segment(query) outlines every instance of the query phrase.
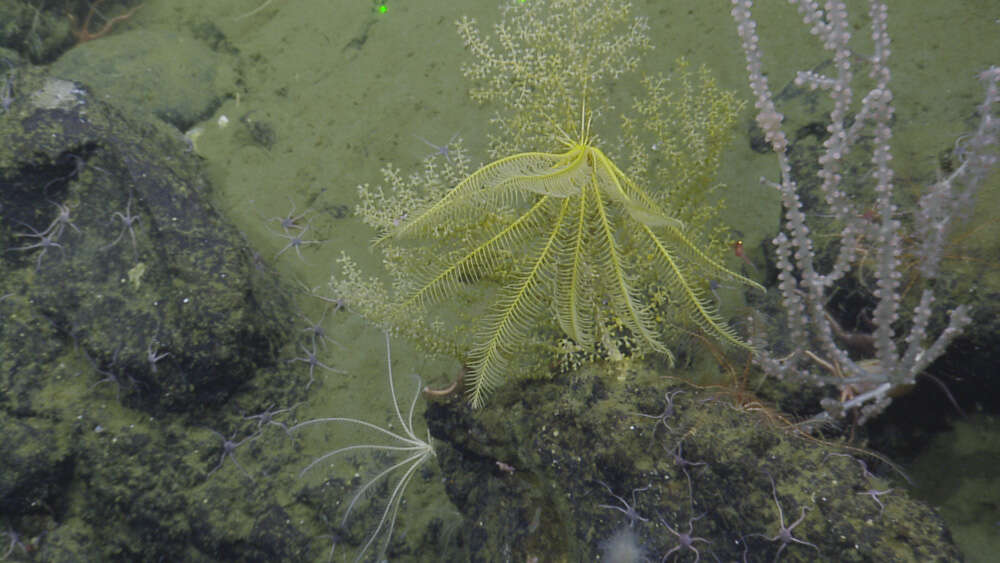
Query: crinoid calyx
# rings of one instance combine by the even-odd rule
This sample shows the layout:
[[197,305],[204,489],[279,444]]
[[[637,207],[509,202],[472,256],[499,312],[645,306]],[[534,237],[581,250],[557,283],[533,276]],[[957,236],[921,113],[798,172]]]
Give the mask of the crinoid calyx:
[[[610,355],[617,354],[622,333],[628,333],[634,348],[652,350],[674,359],[659,331],[648,288],[652,276],[666,292],[668,305],[679,309],[705,332],[722,341],[743,347],[747,346],[721,318],[708,296],[707,280],[730,281],[764,289],[751,280],[731,271],[691,242],[684,222],[672,217],[655,198],[639,187],[598,148],[589,133],[589,118],[582,117],[577,138],[561,132],[564,153],[528,152],[502,158],[475,171],[439,199],[412,213],[383,237],[382,243],[416,237],[435,239],[443,251],[427,253],[429,262],[394,309],[393,317],[402,318],[459,293],[469,282],[486,278],[499,281],[499,288],[488,312],[479,319],[466,360],[469,378],[465,386],[474,407],[482,406],[488,393],[511,371],[511,361],[540,322],[551,319],[581,349],[600,347]],[[464,233],[459,245],[442,237],[442,233]]]

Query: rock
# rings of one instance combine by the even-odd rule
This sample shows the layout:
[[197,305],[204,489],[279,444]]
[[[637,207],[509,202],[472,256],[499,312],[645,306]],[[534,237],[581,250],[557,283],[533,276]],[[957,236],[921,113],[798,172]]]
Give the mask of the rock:
[[[259,361],[270,361],[288,333],[280,312],[283,301],[272,279],[262,275],[243,239],[209,204],[206,184],[199,174],[197,158],[190,153],[180,136],[162,124],[132,120],[96,98],[82,85],[22,69],[16,73],[15,98],[0,122],[0,237],[4,248],[0,294],[11,294],[0,306],[42,323],[49,322],[64,339],[78,345],[112,388],[144,410],[189,410],[222,401],[250,377]],[[24,365],[12,383],[12,393],[36,384]],[[16,351],[31,336],[5,331],[5,350]],[[17,408],[32,408],[30,393]]]
[[[524,381],[502,387],[486,409],[472,411],[460,398],[430,407],[427,416],[450,497],[469,522],[464,531],[474,561],[488,561],[505,552],[515,561],[541,556],[546,560],[595,561],[604,549],[625,549],[657,560],[681,544],[678,534],[690,534],[702,560],[773,561],[780,548],[782,561],[953,561],[961,558],[939,516],[929,507],[908,497],[905,488],[872,475],[881,464],[878,456],[800,434],[790,422],[736,391],[696,388],[647,374],[621,383],[592,366],[569,381]],[[779,534],[779,505],[784,524],[801,543],[770,540]]]
[[64,54],[50,66],[50,74],[55,77],[80,82],[92,89],[98,99],[153,114],[183,132],[196,123],[210,117],[224,97],[235,91],[235,75],[232,62],[226,60],[226,55],[212,49],[197,38],[166,30],[131,29],[78,45]]

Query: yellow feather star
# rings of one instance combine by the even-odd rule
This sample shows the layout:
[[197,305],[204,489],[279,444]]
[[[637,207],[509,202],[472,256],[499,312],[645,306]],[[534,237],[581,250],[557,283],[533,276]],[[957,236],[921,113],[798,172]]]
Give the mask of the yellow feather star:
[[436,235],[440,230],[501,209],[522,209],[519,216],[490,230],[442,264],[432,265],[425,279],[395,307],[395,315],[409,314],[456,293],[464,283],[496,271],[515,257],[513,275],[508,275],[487,315],[480,321],[467,362],[469,378],[466,388],[473,407],[479,407],[504,376],[515,353],[538,320],[551,313],[564,333],[583,348],[609,342],[606,332],[611,317],[630,331],[642,345],[674,359],[658,333],[650,307],[636,283],[639,268],[654,267],[673,299],[700,328],[720,340],[742,347],[748,347],[720,317],[703,289],[687,281],[692,268],[714,278],[734,281],[763,290],[759,284],[726,268],[692,244],[685,235],[683,223],[664,212],[653,198],[626,176],[600,149],[593,145],[586,122],[577,141],[563,134],[564,153],[528,152],[499,159],[474,172],[445,195],[385,236],[392,239]]

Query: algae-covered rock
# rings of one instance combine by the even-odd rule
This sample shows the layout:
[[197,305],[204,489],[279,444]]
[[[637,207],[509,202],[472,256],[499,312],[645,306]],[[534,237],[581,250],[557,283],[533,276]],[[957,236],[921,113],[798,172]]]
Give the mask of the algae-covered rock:
[[[693,561],[680,537],[688,533],[702,560],[773,561],[780,549],[782,561],[955,561],[960,557],[938,515],[925,504],[908,498],[905,484],[889,482],[894,475],[875,456],[805,436],[775,413],[737,392],[696,388],[649,376],[622,382],[599,374],[596,367],[571,379],[549,383],[527,382],[505,387],[487,409],[473,411],[457,399],[430,407],[426,416],[436,444],[449,495],[471,524],[465,530],[476,561],[493,561],[498,553],[512,554],[513,560],[594,561],[630,547],[656,561],[680,545],[674,553]],[[797,542],[776,540],[782,520]]]
[[225,97],[235,90],[235,77],[228,57],[195,37],[171,31],[139,28],[113,34],[96,41],[83,43],[68,51],[51,65],[50,75],[86,84],[103,100],[112,100],[118,106],[128,106],[149,113],[183,130],[210,116]]
[[[190,409],[222,399],[250,376],[257,361],[272,355],[282,329],[277,296],[258,273],[253,256],[236,230],[221,220],[207,200],[207,187],[198,172],[197,161],[175,131],[154,122],[136,122],[94,98],[84,86],[19,68],[13,76],[15,98],[0,120],[0,239],[5,249],[3,291],[11,307],[31,308],[82,349],[95,368],[109,378],[108,385],[142,403],[143,408]],[[34,383],[24,377],[12,382],[14,390]],[[19,408],[31,408],[28,398]]]
[[213,210],[197,162],[177,133],[152,121],[139,121],[94,98],[86,87],[21,66],[10,70],[12,99],[0,116],[0,373],[0,531],[18,541],[7,555],[39,561],[301,561],[314,559],[313,546],[297,527],[316,518],[299,511],[293,523],[286,500],[294,475],[286,467],[303,465],[286,432],[243,415],[303,402],[306,372],[276,358],[295,331],[289,325],[287,293],[256,259],[240,235]]

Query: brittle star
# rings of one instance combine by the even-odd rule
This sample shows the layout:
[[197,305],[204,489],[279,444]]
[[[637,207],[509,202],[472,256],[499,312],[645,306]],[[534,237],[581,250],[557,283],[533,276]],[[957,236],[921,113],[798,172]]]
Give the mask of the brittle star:
[[302,237],[311,226],[307,224],[297,235],[274,233],[278,236],[285,238],[287,238],[290,242],[277,253],[274,258],[280,257],[285,252],[291,248],[294,248],[299,258],[304,260],[301,254],[300,247],[305,244],[321,244],[323,241],[315,240],[303,240]]
[[694,546],[695,542],[711,543],[712,542],[704,538],[692,536],[693,530],[693,522],[703,518],[705,513],[697,517],[689,518],[687,532],[680,532],[670,526],[662,516],[659,519],[660,523],[664,526],[677,537],[678,544],[664,554],[661,558],[661,562],[666,560],[671,554],[678,553],[685,549],[694,552],[695,556],[694,563],[700,562],[700,552]]
[[673,430],[667,422],[669,418],[673,417],[676,411],[674,403],[674,397],[685,392],[679,389],[665,393],[666,404],[664,410],[658,414],[632,413],[633,415],[658,420],[654,426],[654,435],[657,428],[661,423],[670,433]]
[[137,250],[136,237],[134,232],[133,225],[141,219],[141,216],[137,214],[135,215],[131,214],[131,206],[133,199],[131,191],[127,201],[125,213],[115,211],[112,215],[112,221],[117,217],[122,223],[122,229],[116,238],[110,243],[102,247],[102,250],[107,249],[115,245],[122,238],[126,231],[129,233],[133,248],[134,254],[137,254]]
[[458,136],[458,132],[456,132],[445,145],[439,146],[424,138],[418,135],[413,135],[426,144],[435,149],[436,152],[431,156],[439,155],[443,156],[449,164],[452,164],[449,147],[453,144],[455,140]]
[[648,522],[648,519],[640,515],[635,507],[636,503],[636,493],[647,490],[652,486],[648,484],[644,487],[633,489],[631,494],[632,500],[631,505],[622,497],[614,493],[610,486],[602,481],[595,481],[605,487],[610,495],[619,501],[622,505],[622,507],[606,504],[599,504],[598,507],[603,508],[616,510],[623,513],[629,521],[629,527],[633,527],[636,521]]
[[228,439],[222,434],[212,429],[206,427],[205,429],[211,432],[222,439],[223,443],[222,446],[223,450],[218,463],[207,475],[210,476],[216,471],[222,467],[226,458],[229,457],[238,468],[242,470],[251,481],[255,481],[249,473],[238,461],[234,455],[237,448],[246,442],[254,440],[260,436],[259,432],[246,437],[238,442],[234,441],[238,431],[234,431]]
[[49,248],[57,248],[64,253],[62,245],[53,240],[57,235],[49,232],[50,228],[42,232],[39,232],[29,225],[22,222],[16,221],[33,232],[31,233],[18,233],[14,235],[18,237],[37,238],[38,242],[19,247],[14,247],[7,249],[13,251],[26,251],[41,247],[42,251],[38,255],[36,261],[36,271],[40,269],[41,259]]
[[792,542],[812,547],[819,553],[820,549],[818,546],[810,542],[793,537],[792,531],[803,521],[806,515],[806,507],[802,505],[799,518],[789,525],[785,526],[783,511],[777,496],[776,487],[774,480],[770,473],[765,471],[770,481],[773,498],[779,514],[779,526],[777,534],[772,537],[757,533],[747,535],[747,537],[752,536],[757,536],[762,537],[772,542],[778,541],[781,543],[775,555],[776,562],[784,549]]

